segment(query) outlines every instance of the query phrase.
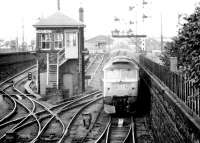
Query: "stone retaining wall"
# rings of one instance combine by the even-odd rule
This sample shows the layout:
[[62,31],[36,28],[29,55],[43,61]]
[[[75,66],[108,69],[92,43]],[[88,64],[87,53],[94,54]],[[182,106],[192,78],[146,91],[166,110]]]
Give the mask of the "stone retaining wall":
[[155,77],[153,77],[151,73],[147,73],[143,71],[145,81],[151,89],[152,95],[152,109],[150,114],[151,118],[151,127],[153,132],[154,138],[156,143],[199,143],[200,141],[200,131],[198,127],[194,125],[194,123],[187,117],[185,112],[178,107],[178,103],[176,102],[182,102],[180,101],[179,101],[167,92],[166,91],[165,87],[161,85]]
[[24,52],[21,56],[21,54],[16,55],[14,54],[13,56],[8,54],[7,59],[5,55],[2,56],[0,53],[0,82],[1,82],[10,77],[18,73],[35,64],[36,64],[36,62],[34,58],[29,55],[26,55],[25,57]]

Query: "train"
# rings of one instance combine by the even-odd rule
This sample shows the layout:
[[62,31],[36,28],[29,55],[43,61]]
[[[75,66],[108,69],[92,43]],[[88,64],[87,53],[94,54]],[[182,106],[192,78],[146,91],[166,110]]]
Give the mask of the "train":
[[122,114],[128,113],[132,114],[136,112],[136,103],[138,95],[138,90],[140,81],[139,74],[139,67],[137,63],[127,54],[130,53],[126,50],[117,50],[119,51],[115,51],[115,53],[105,65],[103,68],[103,80],[102,78],[103,86],[103,95],[104,111],[109,114],[113,114],[124,113]]

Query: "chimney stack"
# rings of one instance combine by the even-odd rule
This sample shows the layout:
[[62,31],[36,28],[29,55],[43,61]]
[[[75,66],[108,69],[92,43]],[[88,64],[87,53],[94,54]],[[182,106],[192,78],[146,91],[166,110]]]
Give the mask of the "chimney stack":
[[79,9],[79,20],[82,22],[84,22],[84,17],[83,16],[84,10],[81,6]]

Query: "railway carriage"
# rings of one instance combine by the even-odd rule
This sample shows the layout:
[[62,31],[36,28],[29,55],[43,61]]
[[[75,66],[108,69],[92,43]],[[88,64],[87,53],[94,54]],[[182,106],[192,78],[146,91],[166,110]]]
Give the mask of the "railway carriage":
[[109,62],[104,66],[103,70],[104,74],[103,81],[103,86],[104,104],[104,108],[105,112],[109,114],[124,113],[132,113],[136,111],[135,107],[137,99],[138,94],[139,78],[139,68],[137,64],[127,56],[122,56],[118,55],[111,58]]

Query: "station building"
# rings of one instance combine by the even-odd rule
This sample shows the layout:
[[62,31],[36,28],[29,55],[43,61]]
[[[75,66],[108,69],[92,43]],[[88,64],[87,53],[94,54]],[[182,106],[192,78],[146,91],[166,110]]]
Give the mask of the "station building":
[[[41,68],[43,67],[45,70],[45,78],[41,79],[41,77],[38,78],[38,85],[39,90],[47,95],[55,89],[59,90],[65,93],[66,96],[72,96],[79,93],[83,92],[85,90],[84,77],[84,30],[84,26],[83,22],[75,20],[67,16],[58,10],[57,12],[50,16],[46,18],[40,19],[37,23],[33,25],[36,29],[36,51],[37,55],[42,55],[42,58],[38,58],[39,62],[38,67]],[[80,18],[78,19],[83,20],[83,10],[82,7],[79,11]],[[45,79],[45,84],[41,86],[41,80]],[[43,59],[43,61],[39,60]]]
[[85,48],[86,48],[90,51],[88,52],[92,54],[99,53],[105,53],[105,52],[110,50],[111,48],[112,42],[113,44],[113,39],[108,36],[103,35],[99,35],[97,36],[92,38],[85,41]]

